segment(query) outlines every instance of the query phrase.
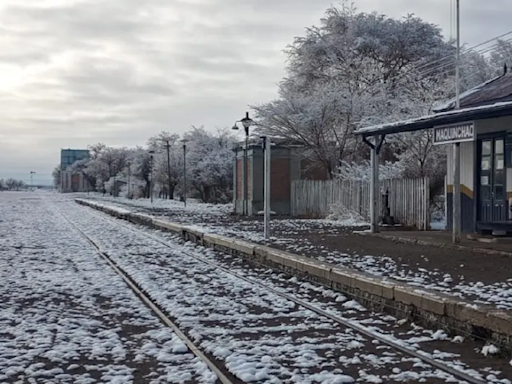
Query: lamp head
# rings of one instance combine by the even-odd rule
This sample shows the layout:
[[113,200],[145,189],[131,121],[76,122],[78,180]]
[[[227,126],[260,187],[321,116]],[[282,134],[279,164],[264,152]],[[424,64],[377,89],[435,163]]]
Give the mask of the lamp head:
[[252,119],[249,116],[249,112],[246,112],[246,115],[241,121],[244,127],[247,129],[254,123]]

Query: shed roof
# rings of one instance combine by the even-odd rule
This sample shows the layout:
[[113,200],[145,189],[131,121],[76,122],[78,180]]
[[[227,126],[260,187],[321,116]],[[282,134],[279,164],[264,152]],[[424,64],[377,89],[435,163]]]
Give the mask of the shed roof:
[[[512,73],[509,72],[482,83],[467,91],[462,93],[460,96],[460,104],[461,108],[469,108],[486,105],[494,104],[500,102],[512,101]],[[443,112],[455,109],[455,99],[451,99],[446,103],[434,109],[434,112]]]
[[392,134],[403,132],[408,132],[432,128],[436,126],[455,124],[475,120],[508,116],[512,116],[512,101],[505,101],[492,104],[443,112],[403,121],[371,126],[359,129],[355,133],[365,137],[370,136]]

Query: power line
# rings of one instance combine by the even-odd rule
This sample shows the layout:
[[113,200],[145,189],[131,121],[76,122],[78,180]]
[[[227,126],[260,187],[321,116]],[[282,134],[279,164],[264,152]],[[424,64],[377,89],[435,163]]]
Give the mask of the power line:
[[[411,71],[398,76],[395,80],[395,84],[402,84],[407,81],[411,81],[416,84],[424,80],[430,75],[435,75],[436,77],[440,77],[445,75],[449,75],[454,69],[450,67],[455,64],[455,58],[452,58],[451,61],[445,64],[434,67],[427,70],[414,73],[412,75],[416,77],[415,79],[411,79]],[[474,50],[475,53],[483,54],[491,51],[498,46],[499,42],[493,45],[493,46],[484,48],[479,50]],[[512,38],[504,40],[506,42],[512,42]],[[477,73],[476,72],[468,76],[464,76],[463,78],[466,78]],[[507,33],[500,36],[504,36],[508,34],[512,34],[512,32]],[[443,69],[444,71],[438,72]]]
[[[467,48],[461,50],[461,53],[465,53],[473,51],[478,52],[479,50],[474,51],[476,47],[477,48],[487,44],[493,41],[498,40],[508,35],[512,34],[512,30],[501,35],[492,38],[488,40],[471,47]],[[453,55],[449,55],[442,58],[429,61],[418,66],[415,68],[418,70],[429,67],[429,66],[439,64],[443,62],[455,60],[454,59]],[[493,47],[497,46],[496,43]],[[505,41],[511,41],[509,39]],[[487,48],[482,49],[486,50]]]
[[[420,72],[419,71],[418,75],[428,76],[426,75],[434,73],[444,68],[448,68],[455,64],[455,59],[452,58],[448,63],[431,68],[428,70]],[[472,52],[482,55],[491,51],[498,47],[499,43],[497,43],[493,45],[479,50],[472,50]],[[508,39],[502,41],[506,42],[512,42],[512,38]],[[443,72],[449,72],[452,70],[450,69],[446,71]],[[463,53],[468,52],[467,50]]]
[[[444,64],[440,64],[430,68],[424,70],[419,72],[420,73],[426,74],[434,72],[439,69],[449,66],[455,63],[455,57],[448,57],[439,61],[439,63],[444,62]],[[483,43],[473,47],[463,50],[462,51],[463,54],[471,52],[477,53],[482,55],[491,51],[499,46],[499,42],[497,42],[491,46],[482,48],[477,50],[473,48],[484,45]],[[505,42],[512,42],[512,38],[503,40]],[[512,34],[512,30],[510,33],[504,34],[499,37],[501,37]],[[486,41],[486,43],[499,39],[497,38]],[[427,68],[425,66],[420,66],[415,69]]]

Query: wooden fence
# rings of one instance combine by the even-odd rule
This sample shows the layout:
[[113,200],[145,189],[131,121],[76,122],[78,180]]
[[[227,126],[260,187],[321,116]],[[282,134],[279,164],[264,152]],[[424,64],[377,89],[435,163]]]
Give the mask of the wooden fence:
[[[300,180],[292,182],[291,201],[291,214],[295,216],[316,217],[326,217],[331,211],[331,207],[336,206],[345,208],[349,211],[359,214],[365,220],[370,220],[370,183],[365,181],[337,180],[321,181]],[[419,178],[417,179],[406,179],[384,180],[380,181],[379,213],[383,213],[384,194],[388,193],[390,215],[403,226],[424,230],[429,229],[430,224],[429,209],[430,203],[429,182],[428,178]]]

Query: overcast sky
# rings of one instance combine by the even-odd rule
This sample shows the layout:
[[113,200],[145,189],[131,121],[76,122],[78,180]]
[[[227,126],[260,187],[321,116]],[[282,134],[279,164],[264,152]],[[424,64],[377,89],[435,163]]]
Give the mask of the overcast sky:
[[[83,148],[98,142],[119,146],[143,145],[148,137],[163,130],[182,133],[192,125],[204,125],[209,129],[230,126],[244,115],[248,105],[267,101],[276,96],[276,84],[284,75],[285,58],[281,50],[308,27],[317,23],[327,8],[338,3],[328,0],[0,0],[0,177],[20,177],[28,181],[30,170],[37,171],[36,181],[50,182],[52,169],[58,164],[60,148]],[[508,0],[462,0],[462,40],[473,45],[508,31],[512,17],[512,2]],[[360,11],[379,11],[395,18],[411,13],[443,27],[448,36],[450,28],[450,0],[354,0]]]

